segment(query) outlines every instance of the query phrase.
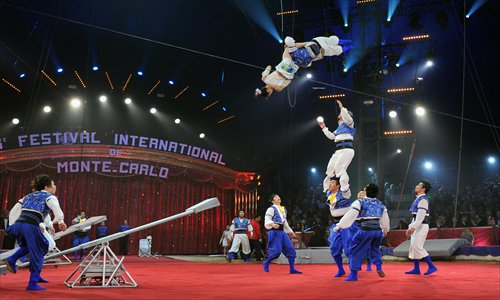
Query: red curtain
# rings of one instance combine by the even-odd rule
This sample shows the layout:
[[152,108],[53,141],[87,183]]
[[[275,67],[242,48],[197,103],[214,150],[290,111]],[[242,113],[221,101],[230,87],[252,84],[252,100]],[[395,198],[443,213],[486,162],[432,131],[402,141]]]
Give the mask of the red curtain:
[[[237,190],[236,184],[214,179],[208,174],[199,177],[188,172],[170,172],[168,179],[144,176],[112,177],[96,173],[58,173],[50,166],[37,162],[36,167],[19,169],[7,168],[0,170],[1,177],[0,184],[1,206],[4,213],[14,205],[16,201],[29,192],[30,182],[36,176],[43,173],[51,175],[57,186],[57,194],[65,216],[65,222],[69,225],[81,210],[88,216],[107,215],[106,225],[113,234],[126,218],[130,226],[135,227],[182,212],[187,208],[207,198],[216,197],[220,200],[222,206],[173,221],[130,235],[129,254],[137,254],[139,239],[152,235],[152,251],[164,254],[203,254],[220,252],[221,248],[218,244],[222,231],[235,215],[235,203],[247,203],[247,208],[254,209],[257,200],[256,193]],[[71,246],[71,235],[58,240],[58,247],[63,250]],[[95,225],[90,232],[91,239],[95,239]],[[117,240],[110,243],[117,250]]]

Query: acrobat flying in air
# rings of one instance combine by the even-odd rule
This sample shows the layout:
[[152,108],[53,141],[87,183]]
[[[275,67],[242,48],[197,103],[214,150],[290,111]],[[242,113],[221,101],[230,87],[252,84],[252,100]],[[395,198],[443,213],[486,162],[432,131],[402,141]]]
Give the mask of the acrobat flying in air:
[[285,48],[282,57],[282,61],[275,67],[275,71],[271,72],[271,66],[269,65],[262,74],[262,80],[266,85],[255,90],[255,95],[267,98],[275,91],[280,92],[290,84],[299,68],[305,68],[310,67],[313,61],[321,60],[326,56],[338,56],[348,51],[352,48],[352,42],[349,40],[341,40],[336,36],[333,35],[329,37],[315,37],[312,41],[306,42],[296,43],[292,37],[285,37]]

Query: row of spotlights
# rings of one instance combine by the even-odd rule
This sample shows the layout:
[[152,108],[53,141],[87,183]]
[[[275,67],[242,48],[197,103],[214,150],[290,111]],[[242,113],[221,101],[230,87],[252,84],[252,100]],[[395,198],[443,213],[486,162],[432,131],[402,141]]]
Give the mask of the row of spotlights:
[[[420,117],[425,115],[426,111],[423,107],[417,107],[415,111],[416,115]],[[392,118],[396,118],[398,114],[397,113],[395,110],[391,110],[389,113],[389,117]]]

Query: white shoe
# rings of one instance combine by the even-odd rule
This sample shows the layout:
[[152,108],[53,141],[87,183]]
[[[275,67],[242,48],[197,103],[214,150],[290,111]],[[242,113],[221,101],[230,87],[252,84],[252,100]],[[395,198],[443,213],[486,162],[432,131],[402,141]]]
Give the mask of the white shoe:
[[331,46],[338,45],[339,41],[339,38],[337,36],[333,35],[329,37],[330,43],[333,45]]
[[287,36],[285,39],[285,43],[288,47],[293,48],[291,47],[295,47],[295,40],[291,37]]

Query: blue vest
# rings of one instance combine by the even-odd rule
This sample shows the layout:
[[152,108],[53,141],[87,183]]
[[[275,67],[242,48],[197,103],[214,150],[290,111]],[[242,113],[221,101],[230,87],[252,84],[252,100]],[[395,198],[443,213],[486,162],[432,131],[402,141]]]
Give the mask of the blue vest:
[[361,204],[361,208],[360,212],[358,216],[359,219],[368,218],[380,218],[382,215],[384,211],[385,207],[382,203],[382,202],[374,198],[361,198],[363,199],[359,199],[359,200]]
[[313,60],[315,58],[311,56],[311,55],[307,49],[308,48],[302,47],[304,48],[298,48],[298,49],[294,51],[289,53],[292,57],[292,59],[296,65],[300,67],[305,68],[309,66]]
[[[273,222],[279,224],[283,224],[284,222],[284,221],[281,217],[279,213],[279,211],[277,207],[273,205],[272,207],[274,211],[274,216],[273,214],[272,220]],[[286,221],[286,212],[287,214],[286,208],[283,213],[283,216]]]
[[[422,199],[427,199],[425,200],[429,201],[426,195],[425,194],[416,198],[413,202],[409,210],[411,214],[417,214],[418,211],[418,207],[419,203]],[[428,217],[429,213],[429,210],[427,210],[426,214]]]
[[352,201],[348,198],[344,198],[341,191],[339,190],[335,195],[330,191],[327,192],[327,204],[332,205],[330,204],[335,201],[331,201],[335,199],[336,203],[335,207],[332,209],[335,210],[344,208],[349,207],[352,205]]
[[345,122],[342,122],[337,128],[334,132],[335,135],[345,134],[349,134],[352,136],[354,136],[356,129],[354,128],[349,127]]
[[46,203],[46,199],[53,195],[45,191],[38,191],[29,194],[24,198],[20,218],[19,216],[18,221],[25,223],[32,223],[36,222],[36,224],[44,222],[43,221],[49,213],[50,209]]
[[235,229],[238,233],[238,231],[242,231],[246,232],[247,230],[247,228],[250,223],[250,221],[249,220],[245,218],[242,220],[240,220],[237,216],[233,221],[234,223]]
[[361,204],[361,209],[358,216],[358,220],[360,220],[360,225],[363,230],[363,227],[367,228],[380,229],[380,222],[379,220],[385,210],[385,206],[381,202],[374,198],[364,198],[358,199]]

